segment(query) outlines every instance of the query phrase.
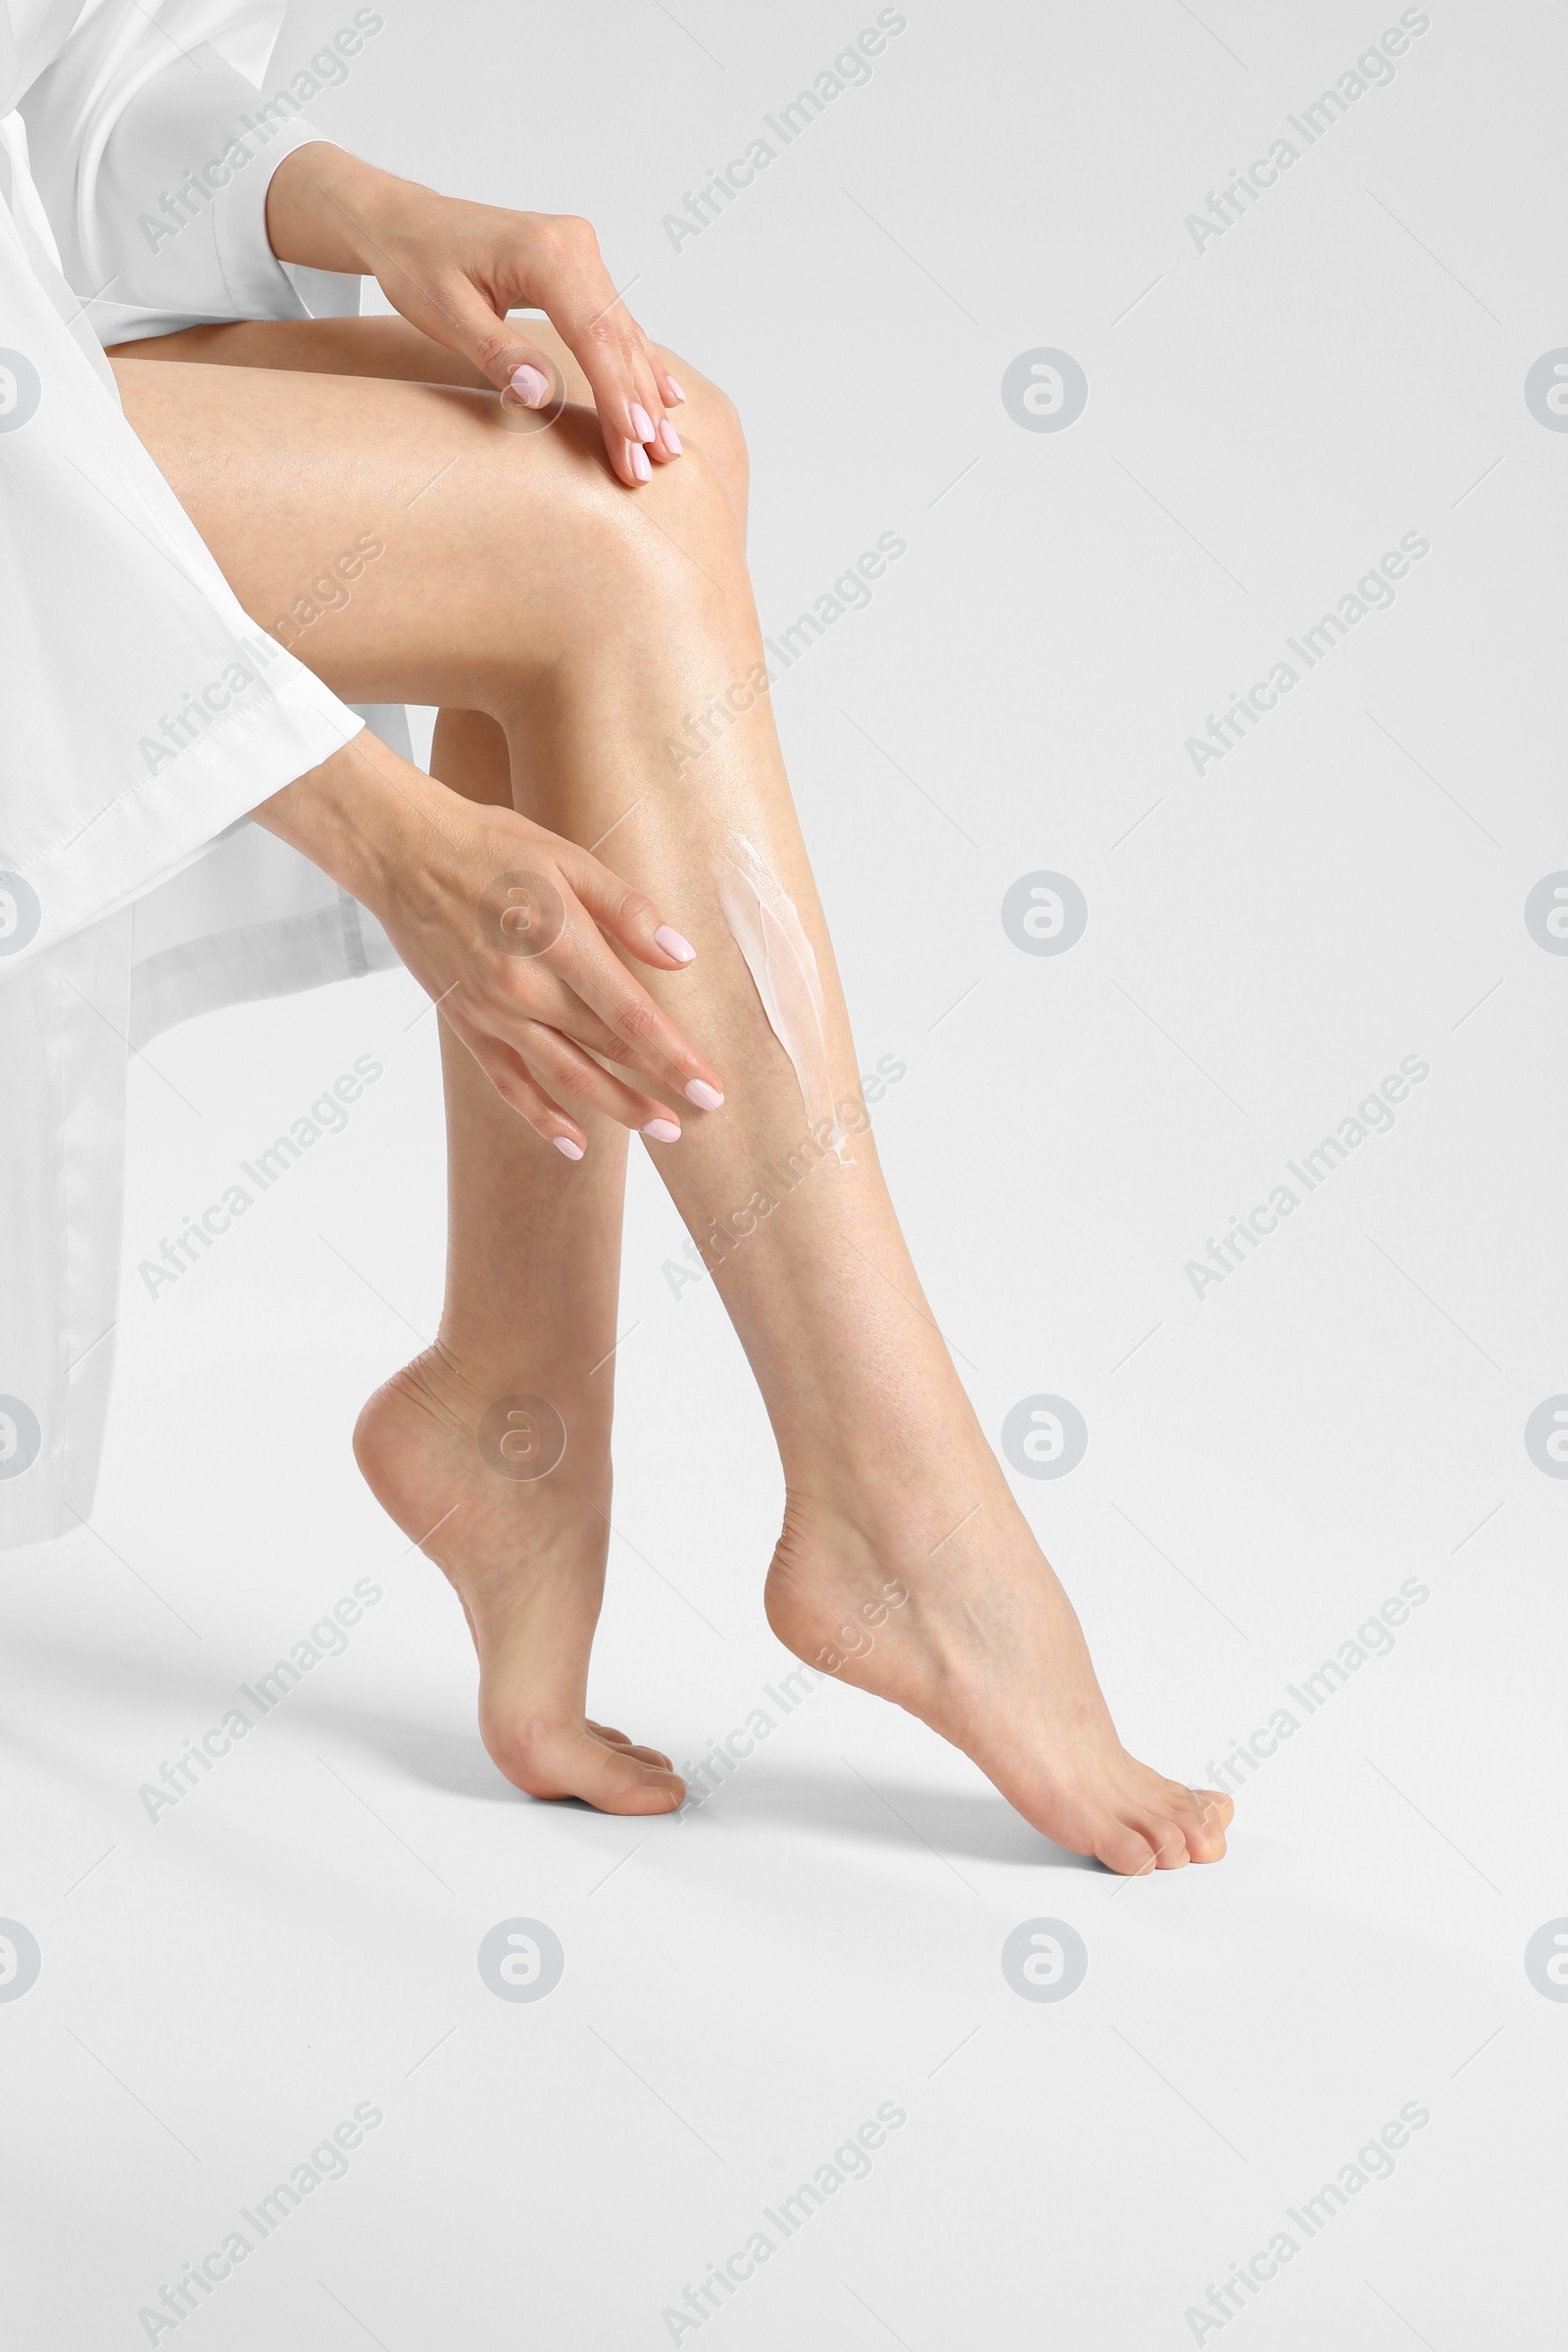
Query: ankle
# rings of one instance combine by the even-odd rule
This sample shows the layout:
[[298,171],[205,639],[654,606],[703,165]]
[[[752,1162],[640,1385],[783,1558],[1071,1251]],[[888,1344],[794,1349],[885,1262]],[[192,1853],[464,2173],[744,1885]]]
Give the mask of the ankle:
[[825,1462],[818,1456],[806,1468],[786,1465],[786,1527],[900,1563],[917,1573],[929,1562],[940,1567],[961,1527],[982,1516],[991,1535],[1017,1517],[1017,1503],[977,1428],[969,1444],[963,1431],[929,1446],[870,1444]]
[[441,1419],[475,1443],[496,1468],[495,1445],[520,1417],[555,1430],[559,1459],[609,1463],[612,1395],[609,1387],[545,1376],[536,1361],[460,1343],[444,1328],[430,1347],[399,1375]]

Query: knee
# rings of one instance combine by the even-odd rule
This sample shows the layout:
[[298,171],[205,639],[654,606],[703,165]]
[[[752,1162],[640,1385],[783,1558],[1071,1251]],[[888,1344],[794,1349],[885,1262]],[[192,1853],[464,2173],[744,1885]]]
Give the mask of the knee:
[[687,396],[685,404],[675,412],[674,421],[684,446],[696,449],[724,488],[736,514],[744,527],[749,488],[749,457],[739,414],[733,402],[718,386],[674,352],[662,352],[661,357]]
[[591,484],[577,482],[571,496],[582,526],[581,553],[598,577],[626,601],[628,611],[659,609],[673,617],[680,611],[696,621],[701,611],[720,612],[745,582],[744,475],[737,479],[732,452],[720,446],[709,430],[717,414],[704,406],[702,436],[682,434],[684,456],[654,467],[651,480],[632,491],[616,481],[607,466],[596,466]]
[[531,696],[546,674],[637,658],[651,640],[699,644],[751,609],[743,527],[728,480],[694,434],[683,457],[654,467],[651,480],[632,490],[609,466],[595,413],[574,407],[519,444],[495,416],[488,422],[487,462],[464,473],[461,529],[471,533],[473,576],[494,586],[479,598],[473,705],[503,719],[519,693]]

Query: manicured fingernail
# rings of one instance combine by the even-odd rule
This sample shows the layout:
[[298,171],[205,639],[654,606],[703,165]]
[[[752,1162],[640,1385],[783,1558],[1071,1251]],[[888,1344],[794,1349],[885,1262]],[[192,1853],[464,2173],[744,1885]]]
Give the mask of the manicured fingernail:
[[687,940],[672,927],[666,924],[658,927],[654,935],[655,943],[667,955],[684,964],[696,960],[696,951]]
[[640,1132],[657,1143],[668,1144],[680,1140],[681,1128],[673,1121],[660,1116],[646,1123]]
[[652,479],[652,467],[645,451],[639,444],[628,444],[631,469],[636,480],[642,484]]
[[678,382],[672,377],[666,376],[665,380],[669,392],[677,406],[685,403],[687,397]]
[[514,370],[510,379],[511,388],[525,406],[536,407],[543,406],[550,394],[549,380],[539,369],[524,364]]
[[722,1106],[725,1099],[722,1093],[702,1080],[694,1079],[688,1083],[684,1089],[685,1098],[704,1110],[714,1111]]
[[633,430],[638,440],[644,443],[652,443],[656,437],[653,420],[640,404],[632,402],[629,413]]
[[678,457],[682,455],[682,445],[678,436],[667,419],[662,419],[659,427],[659,439],[669,456]]
[[564,1135],[557,1135],[552,1140],[556,1149],[570,1160],[575,1161],[581,1160],[584,1155],[582,1147],[569,1137]]

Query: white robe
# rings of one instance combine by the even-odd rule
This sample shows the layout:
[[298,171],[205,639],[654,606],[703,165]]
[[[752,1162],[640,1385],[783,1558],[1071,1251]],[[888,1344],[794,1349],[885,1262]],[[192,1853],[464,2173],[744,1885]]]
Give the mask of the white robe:
[[[279,265],[265,234],[266,187],[280,158],[317,134],[286,101],[258,106],[286,0],[0,0],[0,1548],[65,1534],[91,1510],[116,1342],[126,1053],[198,1010],[366,972],[396,959],[374,919],[246,812],[345,744],[368,719],[406,752],[402,711],[352,711],[249,618],[122,414],[103,346],[205,321],[356,311],[359,281]],[[369,38],[383,21],[362,8],[349,40]]]

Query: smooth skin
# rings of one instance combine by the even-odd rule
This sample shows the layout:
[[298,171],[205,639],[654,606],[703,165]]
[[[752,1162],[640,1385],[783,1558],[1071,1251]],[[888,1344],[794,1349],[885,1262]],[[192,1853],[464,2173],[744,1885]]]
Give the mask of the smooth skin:
[[[795,902],[819,960],[836,1101],[858,1103],[858,1066],[830,944],[796,821],[766,694],[733,692],[763,661],[744,555],[746,454],[730,404],[627,318],[579,224],[453,204],[316,145],[287,158],[274,180],[269,228],[283,259],[375,272],[402,318],[233,324],[124,347],[115,361],[126,412],[254,619],[270,627],[367,532],[384,543],[341,603],[289,638],[293,651],[345,699],[439,705],[430,779],[363,737],[255,812],[368,904],[441,1011],[449,1152],[449,1279],[438,1340],[370,1398],[355,1432],[359,1465],[391,1517],[442,1567],[462,1598],[480,1659],[480,1731],[499,1768],[521,1788],[630,1814],[673,1810],[684,1790],[666,1756],[586,1717],[587,1665],[605,1580],[619,1236],[627,1130],[638,1126],[739,1333],[768,1409],[786,1476],[785,1519],[764,1591],[772,1629],[801,1659],[906,1707],[970,1755],[1035,1828],[1122,1874],[1220,1858],[1231,1802],[1139,1764],[1118,1741],[1074,1613],[985,1442],[910,1264],[868,1133],[854,1135],[852,1166],[808,1149],[800,1090],[717,906],[708,858],[731,828],[758,845]],[[501,1397],[547,1396],[570,1433],[560,1467],[534,1482],[500,1477],[479,1449],[479,1423]],[[561,939],[527,956],[480,907],[502,874],[542,873],[564,909]],[[522,368],[549,383],[531,413],[507,386]],[[794,1156],[802,1176],[786,1189],[762,1173]],[[521,302],[545,309],[554,324],[503,316]]]

